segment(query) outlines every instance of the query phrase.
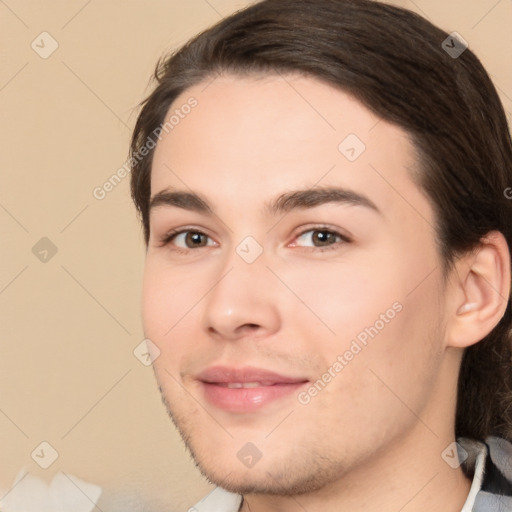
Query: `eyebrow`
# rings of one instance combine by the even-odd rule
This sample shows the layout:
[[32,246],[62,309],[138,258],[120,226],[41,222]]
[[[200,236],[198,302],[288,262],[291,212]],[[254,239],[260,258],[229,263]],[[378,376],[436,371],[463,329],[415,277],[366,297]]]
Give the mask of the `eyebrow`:
[[[381,214],[379,208],[366,196],[347,189],[336,187],[314,187],[286,192],[264,204],[263,210],[267,215],[276,216],[282,213],[287,213],[293,210],[308,209],[330,203],[346,204],[362,206]],[[153,196],[150,201],[149,208],[150,213],[154,208],[162,206],[176,207],[209,215],[214,215],[214,210],[205,197],[197,193],[184,191],[172,191],[168,189],[164,189]]]

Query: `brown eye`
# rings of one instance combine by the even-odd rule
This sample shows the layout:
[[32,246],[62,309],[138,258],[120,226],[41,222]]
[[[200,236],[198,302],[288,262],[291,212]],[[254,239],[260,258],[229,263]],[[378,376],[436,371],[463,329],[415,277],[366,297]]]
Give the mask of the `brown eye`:
[[186,233],[184,240],[185,244],[187,248],[202,247],[207,245],[207,237],[204,233],[190,231]]
[[183,230],[179,231],[173,231],[165,235],[161,241],[161,246],[173,246],[173,250],[182,251],[216,245],[207,235],[199,231],[193,230]]
[[341,244],[350,242],[350,240],[345,236],[335,231],[328,229],[319,227],[305,231],[298,236],[296,240],[301,242],[300,244],[294,243],[294,245],[300,245],[305,247],[320,248],[335,248]]
[[328,231],[314,230],[312,238],[314,244],[318,246],[330,245],[336,242],[336,234]]

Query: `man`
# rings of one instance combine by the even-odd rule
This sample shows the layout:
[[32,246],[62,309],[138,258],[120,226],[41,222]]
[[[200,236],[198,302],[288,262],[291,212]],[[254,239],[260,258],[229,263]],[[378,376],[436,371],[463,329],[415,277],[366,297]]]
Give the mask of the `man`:
[[494,88],[478,60],[462,43],[411,12],[367,0],[266,0],[241,11],[196,37],[157,68],[157,87],[144,104],[132,138],[132,195],[142,219],[147,250],[143,295],[143,321],[164,403],[201,471],[218,489],[190,510],[207,511],[462,511],[512,510],[512,403],[510,274],[512,233],[512,204],[506,192],[512,181],[512,146],[504,112]]

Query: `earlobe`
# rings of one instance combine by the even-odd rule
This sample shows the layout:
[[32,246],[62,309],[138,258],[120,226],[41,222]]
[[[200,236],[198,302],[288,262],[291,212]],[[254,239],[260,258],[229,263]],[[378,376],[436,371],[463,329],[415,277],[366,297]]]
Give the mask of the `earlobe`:
[[459,260],[456,264],[457,287],[458,293],[454,294],[453,310],[447,334],[447,345],[453,347],[464,348],[474,344],[483,339],[499,322],[504,315],[510,294],[510,254],[506,240],[502,234],[494,231],[485,236],[478,247]]

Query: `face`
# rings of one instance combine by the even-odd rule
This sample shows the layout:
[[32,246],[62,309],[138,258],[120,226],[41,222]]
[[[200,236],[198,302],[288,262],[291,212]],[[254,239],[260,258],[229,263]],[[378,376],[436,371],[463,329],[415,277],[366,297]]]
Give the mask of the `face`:
[[202,471],[215,483],[234,492],[301,493],[321,488],[419,430],[418,415],[431,426],[442,422],[429,407],[436,398],[443,350],[443,306],[445,295],[440,260],[435,244],[434,219],[430,203],[410,178],[417,159],[405,132],[379,119],[355,99],[314,79],[290,75],[285,77],[224,77],[188,89],[173,104],[167,118],[188,101],[198,102],[163,137],[155,149],[151,181],[150,235],[143,286],[143,319],[145,334],[158,349],[154,368],[167,409]]

